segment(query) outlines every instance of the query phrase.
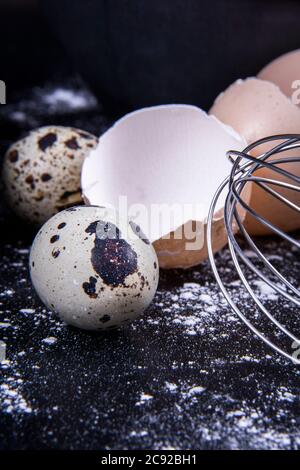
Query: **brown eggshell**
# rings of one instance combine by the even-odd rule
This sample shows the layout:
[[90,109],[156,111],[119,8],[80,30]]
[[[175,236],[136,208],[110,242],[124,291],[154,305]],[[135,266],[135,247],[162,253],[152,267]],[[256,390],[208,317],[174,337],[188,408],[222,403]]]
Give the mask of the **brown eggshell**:
[[277,85],[285,95],[291,98],[292,102],[300,107],[300,49],[287,53],[274,60],[262,69],[258,74],[258,78],[269,81]]
[[[252,78],[243,81],[239,79],[217,98],[210,112],[222,121],[237,130],[250,143],[266,136],[289,133],[300,133],[300,109],[296,106],[281,92],[277,86],[269,82]],[[286,232],[300,228],[300,215],[256,185],[253,185],[250,204],[256,212],[278,227]],[[265,235],[273,232],[248,214],[245,220],[245,225],[250,234],[257,235]],[[279,193],[286,196],[293,202],[300,205],[300,193],[279,188],[273,186]],[[278,175],[273,171],[268,169],[260,169],[256,174],[264,177],[291,182]],[[274,143],[270,143],[253,150],[252,155],[257,156],[281,142],[277,141]],[[285,168],[300,177],[300,167],[299,163],[284,165]],[[288,152],[289,156],[295,154],[299,153],[298,151]],[[285,155],[281,154],[279,159]]]
[[[205,235],[203,239],[203,244],[200,250],[195,251],[186,249],[187,240],[185,238],[181,239],[176,239],[173,232],[171,232],[170,239],[161,238],[153,243],[159,260],[160,267],[165,269],[178,268],[188,268],[198,264],[207,259],[208,255],[207,246],[207,240]],[[220,250],[227,242],[227,235],[225,230],[223,210],[218,212],[215,216],[212,228],[213,251],[214,253]],[[201,224],[201,229],[204,235],[206,233],[207,223]],[[193,221],[194,229],[197,222]]]

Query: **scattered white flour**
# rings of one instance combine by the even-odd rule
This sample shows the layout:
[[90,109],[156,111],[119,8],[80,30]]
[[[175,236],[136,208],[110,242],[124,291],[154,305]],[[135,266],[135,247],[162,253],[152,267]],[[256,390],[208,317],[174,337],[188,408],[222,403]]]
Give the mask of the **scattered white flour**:
[[153,398],[153,396],[147,393],[142,392],[140,396],[138,401],[136,402],[136,406],[139,406],[144,404],[152,400]]
[[27,402],[22,393],[23,379],[21,378],[21,374],[16,371],[16,366],[10,361],[6,360],[0,363],[0,378],[4,373],[8,374],[5,379],[4,383],[0,384],[0,403],[1,411],[6,414],[13,414],[17,415],[24,414],[28,414],[33,412],[32,408]]
[[21,255],[25,255],[29,254],[29,249],[27,248],[16,248],[16,252]]
[[10,115],[11,120],[21,123],[25,122],[27,117],[25,112],[19,111],[12,111]]
[[257,281],[253,281],[253,283],[259,290],[260,296],[268,299],[269,300],[277,300],[278,296],[277,292],[270,286],[265,282],[261,280],[255,280]]
[[43,339],[42,342],[49,345],[55,344],[57,342],[57,338],[55,337],[50,337]]
[[27,403],[18,389],[18,385],[13,379],[11,380],[12,384],[11,385],[5,384],[0,385],[0,394],[1,408],[4,413],[11,413],[13,412],[18,414],[21,413],[31,413],[32,409]]
[[240,358],[242,362],[253,362],[251,363],[255,362],[258,363],[260,362],[258,358],[254,358],[253,356],[246,355],[242,355]]
[[25,314],[33,314],[35,313],[35,309],[27,308],[22,308],[24,309],[20,309],[20,313]]
[[43,101],[54,110],[63,108],[69,111],[80,110],[85,110],[94,108],[98,104],[94,96],[86,90],[76,90],[68,88],[54,88],[52,91],[47,93],[42,96]]
[[187,300],[195,300],[197,299],[197,295],[191,291],[185,291],[180,294],[180,299]]
[[[77,126],[76,122],[73,118],[76,113],[80,113],[91,112],[95,113],[99,111],[100,106],[95,96],[85,87],[80,86],[83,84],[80,78],[76,78],[71,83],[60,85],[46,84],[40,87],[35,87],[26,93],[16,109],[15,103],[8,103],[4,110],[0,109],[0,117],[4,116],[14,123],[27,129],[31,129],[45,124],[49,124],[49,117],[68,114],[71,118],[67,125],[72,125],[76,127],[81,127],[82,122]],[[106,116],[102,116],[97,118],[99,133],[100,131],[101,123],[107,120]]]
[[168,391],[172,392],[176,391],[178,387],[177,384],[168,382],[166,382],[165,387]]
[[1,297],[12,296],[14,295],[15,291],[12,289],[7,289],[1,293],[0,294]]
[[205,388],[201,386],[194,386],[190,388],[187,393],[188,396],[192,396],[200,394],[205,391]]

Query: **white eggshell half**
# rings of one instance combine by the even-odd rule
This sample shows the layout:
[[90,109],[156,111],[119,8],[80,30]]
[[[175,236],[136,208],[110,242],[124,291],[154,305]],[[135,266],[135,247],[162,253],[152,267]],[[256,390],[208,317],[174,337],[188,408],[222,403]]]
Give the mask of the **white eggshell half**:
[[[101,137],[98,145],[84,161],[81,180],[83,195],[86,201],[94,205],[112,205],[122,212],[126,209],[130,218],[140,225],[156,249],[161,267],[167,268],[193,266],[207,257],[205,234],[205,225],[208,211],[213,195],[220,184],[230,173],[231,165],[225,155],[227,150],[234,149],[242,150],[246,143],[233,129],[196,107],[185,105],[165,105],[142,109],[127,115],[121,119]],[[222,221],[222,211],[225,197],[225,193],[217,205],[218,216],[213,231],[215,236],[214,243],[215,249],[220,248],[226,244],[226,237]],[[183,226],[190,229],[189,233],[179,234]],[[193,246],[188,242],[193,240],[193,235],[196,242]]]

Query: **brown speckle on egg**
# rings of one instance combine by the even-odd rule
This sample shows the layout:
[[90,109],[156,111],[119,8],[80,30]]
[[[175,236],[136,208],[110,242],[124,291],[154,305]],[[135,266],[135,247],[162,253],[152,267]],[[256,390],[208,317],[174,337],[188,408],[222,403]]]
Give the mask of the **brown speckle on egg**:
[[106,284],[114,287],[124,285],[125,279],[130,275],[137,271],[137,255],[128,242],[123,239],[120,231],[113,223],[99,220],[90,224],[85,231],[90,235],[95,234],[94,245],[91,254],[91,260],[93,267]]
[[55,259],[56,258],[59,256],[60,252],[61,251],[57,248],[54,248],[52,251],[52,255]]
[[52,176],[48,173],[43,173],[41,176],[41,180],[44,182],[46,182],[50,180],[51,180]]
[[34,179],[32,175],[28,175],[25,179],[26,183],[31,184],[34,182]]
[[89,282],[84,282],[82,285],[82,287],[85,293],[91,298],[96,299],[98,296],[96,292],[96,288],[97,280],[95,277],[91,276],[89,279]]
[[52,244],[59,240],[59,235],[53,235],[50,239],[50,243]]
[[17,150],[13,150],[8,154],[10,162],[14,163],[18,161],[19,154]]
[[109,322],[111,319],[111,317],[107,314],[103,315],[100,319],[99,318],[100,322],[105,323]]
[[76,150],[80,148],[80,147],[77,141],[76,137],[73,137],[69,139],[65,142],[66,147],[68,147],[70,149]]
[[29,186],[30,184],[30,187],[33,191],[35,188],[35,184],[34,179],[32,175],[28,175],[25,179],[25,181]]
[[40,149],[44,152],[50,147],[52,147],[57,140],[57,136],[56,133],[52,132],[49,132],[38,140],[38,144]]
[[76,131],[78,135],[85,139],[89,140],[93,140],[94,138],[94,136],[93,135],[83,131],[79,131],[76,129],[73,130]]

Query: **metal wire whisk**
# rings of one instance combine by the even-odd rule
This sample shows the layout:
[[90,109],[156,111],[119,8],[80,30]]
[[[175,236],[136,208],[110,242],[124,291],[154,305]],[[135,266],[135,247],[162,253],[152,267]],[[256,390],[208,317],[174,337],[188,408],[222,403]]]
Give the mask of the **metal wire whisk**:
[[[248,274],[253,274],[288,301],[300,307],[300,293],[299,288],[295,286],[284,276],[278,270],[263,253],[255,241],[248,233],[243,223],[244,218],[240,209],[249,213],[267,227],[274,233],[300,250],[300,242],[291,235],[284,232],[254,210],[244,196],[243,190],[247,184],[255,184],[293,210],[299,217],[300,207],[279,193],[277,188],[286,188],[290,190],[300,192],[300,178],[287,170],[290,163],[300,162],[300,157],[280,155],[284,152],[300,148],[300,134],[286,134],[268,137],[257,141],[246,147],[243,152],[235,151],[226,152],[233,165],[230,176],[220,185],[213,198],[209,212],[207,226],[207,240],[209,257],[212,269],[220,288],[228,303],[236,314],[243,320],[250,330],[274,350],[296,363],[300,365],[300,361],[293,352],[296,346],[300,347],[300,340],[270,312],[270,308],[264,305],[251,286]],[[249,319],[249,312],[242,312],[223,282],[216,263],[212,245],[212,224],[217,203],[222,193],[227,190],[224,209],[224,218],[230,253],[233,263],[241,281],[241,286],[245,288],[263,317],[277,334],[275,340],[270,338],[268,332],[262,331],[255,326],[253,320]],[[261,176],[256,173],[260,168],[267,168],[273,171],[274,175],[279,174],[285,177],[285,182]],[[275,146],[258,157],[254,157],[250,153],[254,148],[273,141]],[[282,343],[278,337],[288,340],[288,347],[282,347]],[[251,250],[246,250],[241,247],[242,238]],[[251,251],[251,260],[247,253]]]

